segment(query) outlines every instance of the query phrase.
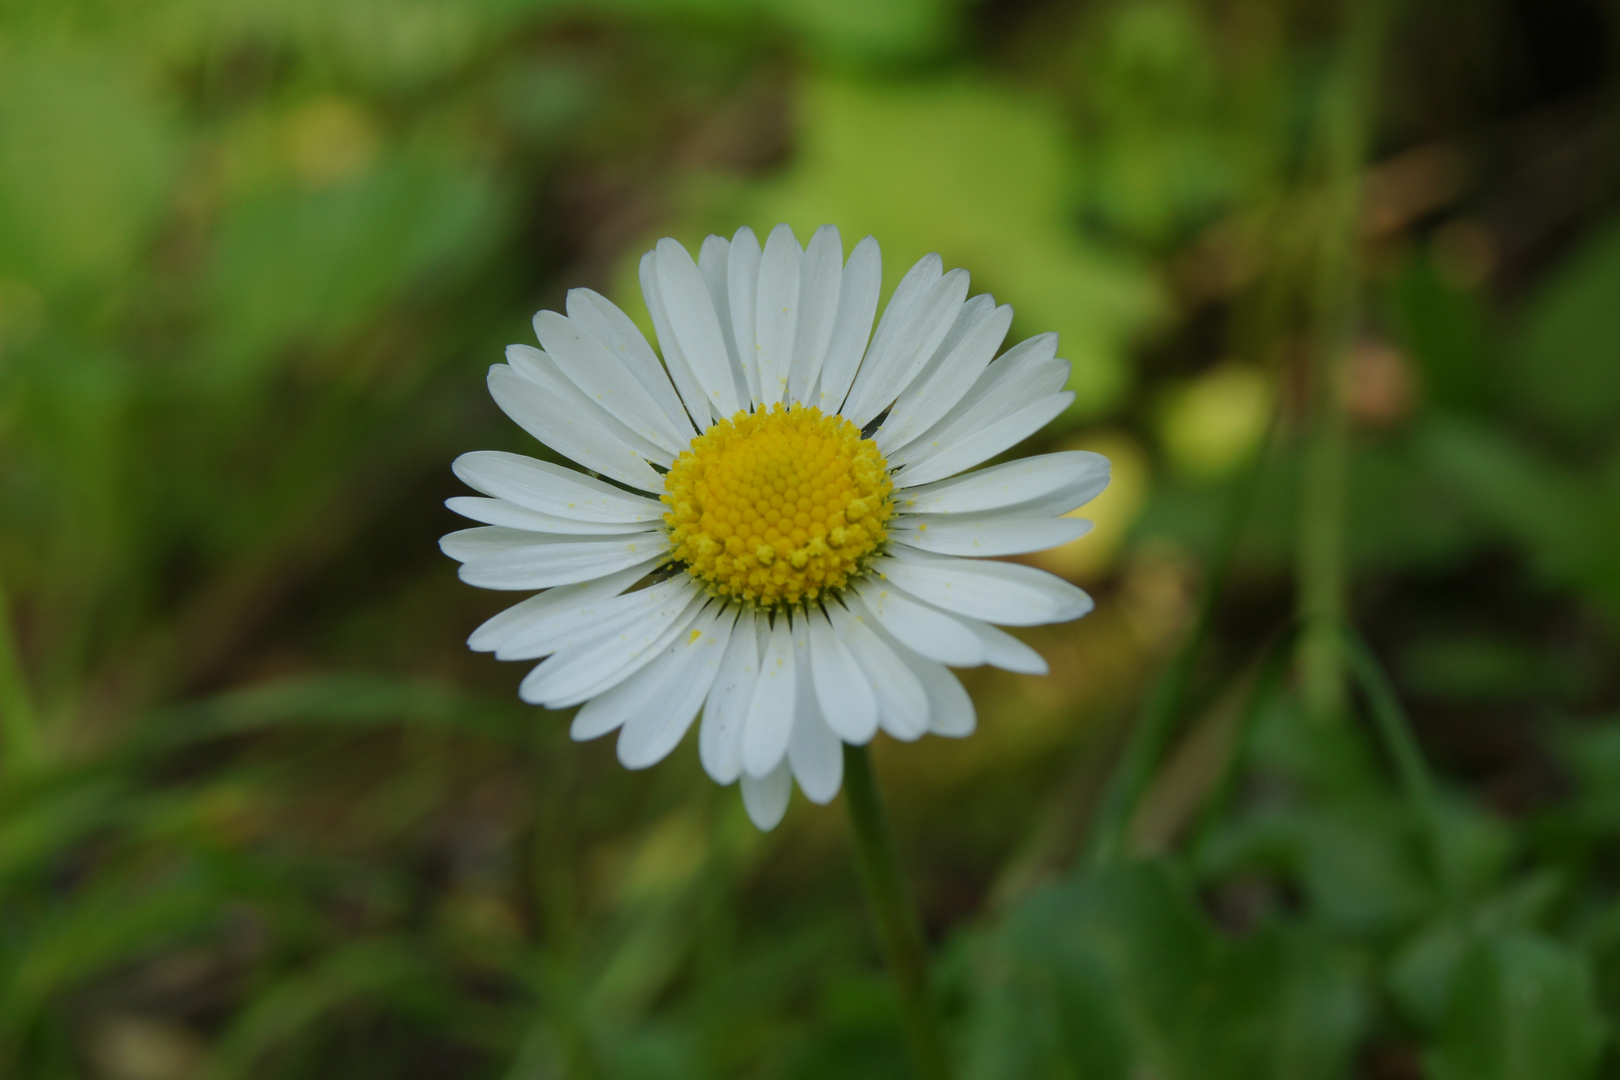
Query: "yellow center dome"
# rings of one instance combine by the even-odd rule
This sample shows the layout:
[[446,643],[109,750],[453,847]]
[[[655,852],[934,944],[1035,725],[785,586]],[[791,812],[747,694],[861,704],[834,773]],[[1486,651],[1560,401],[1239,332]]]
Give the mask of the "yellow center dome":
[[849,420],[811,407],[776,405],[761,413],[740,412],[698,436],[670,467],[663,496],[674,559],[717,596],[770,608],[817,599],[826,589],[840,590],[885,538],[892,509],[892,486],[882,454]]

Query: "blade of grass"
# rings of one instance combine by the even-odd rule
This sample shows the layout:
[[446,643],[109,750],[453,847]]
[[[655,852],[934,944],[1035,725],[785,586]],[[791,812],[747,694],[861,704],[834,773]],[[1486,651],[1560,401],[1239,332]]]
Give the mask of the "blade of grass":
[[41,752],[37,716],[25,676],[12,626],[4,580],[0,576],[0,750],[4,755],[0,768],[9,777],[32,768],[38,764]]
[[1413,734],[1409,719],[1387,675],[1363,639],[1350,626],[1341,629],[1341,644],[1350,669],[1365,694],[1375,728],[1393,762],[1401,788],[1423,827],[1426,844],[1442,887],[1452,904],[1460,899],[1462,888],[1458,870],[1449,855],[1438,787]]
[[1348,427],[1344,389],[1347,362],[1360,311],[1359,282],[1364,163],[1367,157],[1381,47],[1392,0],[1347,0],[1342,9],[1347,22],[1337,64],[1324,91],[1318,123],[1320,166],[1323,171],[1319,229],[1322,238],[1317,264],[1309,371],[1310,406],[1304,446],[1297,558],[1297,602],[1303,633],[1299,649],[1301,688],[1307,715],[1318,722],[1337,718],[1344,710],[1344,674],[1337,633],[1346,613],[1347,576],[1345,546]]
[[1094,868],[1107,864],[1122,852],[1125,833],[1140,798],[1161,759],[1187,695],[1198,659],[1212,634],[1215,612],[1224,590],[1231,565],[1249,517],[1273,440],[1276,426],[1275,420],[1254,462],[1230,489],[1196,610],[1195,621],[1145,703],[1120,760],[1108,781],[1086,850],[1084,864]]

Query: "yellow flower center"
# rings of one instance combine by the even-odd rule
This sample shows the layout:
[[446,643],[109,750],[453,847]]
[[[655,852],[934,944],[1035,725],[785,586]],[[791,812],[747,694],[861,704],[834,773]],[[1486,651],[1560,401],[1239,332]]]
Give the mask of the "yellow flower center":
[[816,599],[826,589],[841,589],[885,538],[892,509],[887,465],[874,443],[845,418],[798,405],[787,409],[776,403],[767,412],[740,412],[699,435],[669,468],[663,498],[674,557],[714,595],[767,607]]

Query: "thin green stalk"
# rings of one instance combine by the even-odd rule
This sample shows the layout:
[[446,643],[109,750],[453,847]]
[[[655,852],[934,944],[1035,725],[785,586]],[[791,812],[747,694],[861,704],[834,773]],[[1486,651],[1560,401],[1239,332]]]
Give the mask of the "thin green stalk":
[[897,852],[866,746],[843,745],[845,802],[848,807],[857,857],[873,922],[899,992],[904,1027],[919,1080],[949,1080],[952,1073],[928,990],[927,958],[918,914],[900,869]]
[[38,722],[13,633],[4,581],[0,578],[0,750],[4,756],[0,770],[12,777],[38,764],[40,752]]
[[1409,719],[1388,677],[1365,642],[1349,626],[1341,630],[1341,643],[1351,671],[1365,694],[1374,725],[1394,764],[1403,793],[1419,818],[1436,872],[1449,899],[1454,902],[1460,898],[1462,888],[1457,871],[1449,855],[1438,787],[1412,731]]
[[1210,569],[1202,589],[1193,628],[1180,644],[1172,660],[1148,697],[1122,756],[1107,784],[1091,835],[1086,857],[1087,864],[1096,867],[1106,864],[1121,852],[1132,814],[1163,755],[1188,692],[1196,664],[1212,632],[1215,612],[1267,461],[1275,429],[1275,421],[1253,463],[1230,491],[1209,564]]
[[1278,698],[1289,664],[1290,653],[1296,637],[1295,628],[1291,625],[1265,644],[1252,670],[1253,674],[1248,696],[1234,728],[1230,748],[1218,777],[1191,833],[1195,838],[1191,846],[1195,850],[1214,832],[1217,822],[1232,800],[1239,770],[1239,762],[1254,726],[1265,711]]
[[1336,71],[1324,93],[1319,125],[1322,169],[1321,244],[1317,265],[1310,372],[1310,413],[1304,449],[1298,548],[1298,608],[1303,630],[1299,653],[1302,696],[1308,715],[1321,721],[1344,714],[1344,675],[1338,628],[1345,620],[1347,584],[1345,544],[1348,431],[1344,390],[1347,362],[1359,314],[1358,278],[1364,165],[1367,156],[1381,43],[1388,18],[1389,0],[1345,0],[1346,36]]

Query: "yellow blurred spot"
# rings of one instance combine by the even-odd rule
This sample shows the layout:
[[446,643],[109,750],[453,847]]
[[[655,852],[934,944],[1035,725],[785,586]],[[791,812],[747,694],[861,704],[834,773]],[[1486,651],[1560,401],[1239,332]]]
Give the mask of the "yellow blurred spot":
[[622,900],[630,902],[645,901],[673,894],[683,888],[700,870],[707,855],[709,844],[708,832],[690,812],[676,811],[659,821],[644,838],[619,870],[619,894]]
[[207,1053],[203,1041],[183,1026],[168,1021],[119,1012],[97,1022],[90,1035],[88,1050],[99,1075],[110,1080],[183,1080],[197,1073]]
[[1138,442],[1122,431],[1104,430],[1080,435],[1060,447],[1065,450],[1089,450],[1106,456],[1111,461],[1111,482],[1095,500],[1065,516],[1092,520],[1097,524],[1090,533],[1070,543],[1029,556],[1029,562],[1067,578],[1079,580],[1096,579],[1111,568],[1130,529],[1142,511],[1151,482],[1147,456]]
[[283,145],[288,162],[297,177],[310,187],[321,187],[357,176],[369,167],[377,155],[380,139],[375,127],[366,115],[354,104],[338,98],[324,98],[299,108],[286,119],[283,131]]
[[1174,470],[1192,478],[1211,479],[1226,475],[1249,458],[1263,440],[1274,397],[1270,381],[1259,369],[1228,363],[1171,392],[1164,401],[1160,412],[1159,435],[1168,460]]

